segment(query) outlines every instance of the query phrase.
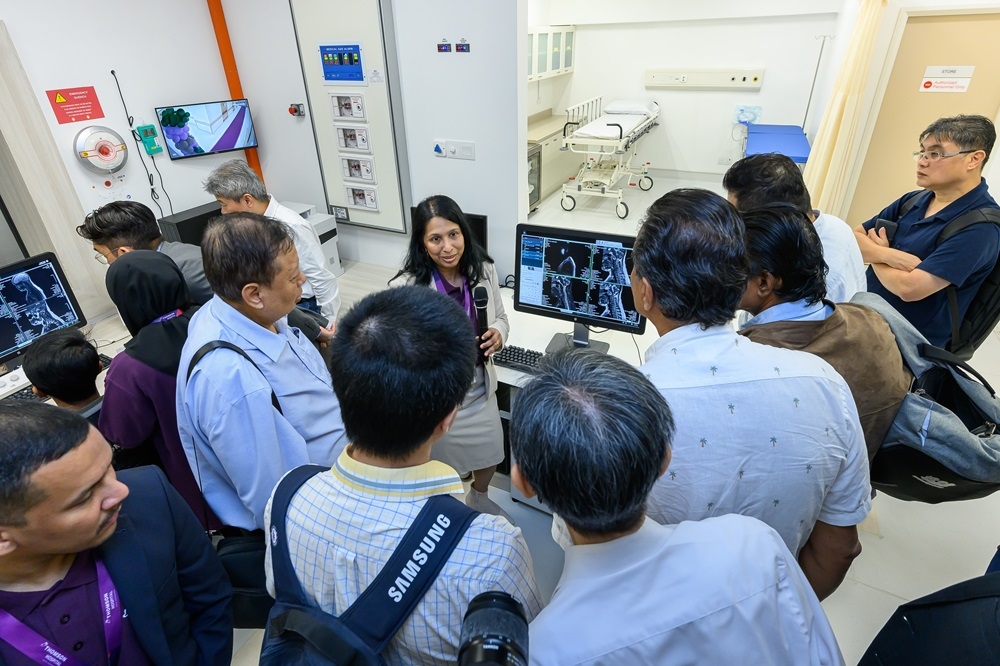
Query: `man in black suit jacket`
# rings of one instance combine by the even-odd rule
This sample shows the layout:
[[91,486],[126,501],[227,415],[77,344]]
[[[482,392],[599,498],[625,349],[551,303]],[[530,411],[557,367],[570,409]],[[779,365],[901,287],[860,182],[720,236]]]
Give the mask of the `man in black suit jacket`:
[[231,587],[219,562],[195,516],[157,468],[130,469],[117,478],[111,466],[111,449],[100,433],[76,414],[47,405],[0,406],[0,617],[0,664],[29,664],[56,653],[87,663],[160,664],[229,664],[232,654]]

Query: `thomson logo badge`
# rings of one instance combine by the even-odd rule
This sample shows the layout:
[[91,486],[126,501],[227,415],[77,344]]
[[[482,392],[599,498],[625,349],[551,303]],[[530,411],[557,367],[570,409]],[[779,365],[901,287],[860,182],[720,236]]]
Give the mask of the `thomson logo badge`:
[[913,478],[929,486],[939,489],[956,486],[956,484],[942,480],[934,476],[926,475],[928,476],[919,476],[913,475]]

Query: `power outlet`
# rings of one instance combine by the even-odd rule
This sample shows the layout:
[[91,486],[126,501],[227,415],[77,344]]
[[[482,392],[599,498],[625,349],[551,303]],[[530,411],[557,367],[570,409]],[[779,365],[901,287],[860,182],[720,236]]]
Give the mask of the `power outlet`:
[[645,87],[654,89],[723,90],[757,91],[761,89],[765,70],[720,69],[657,69],[645,70]]
[[728,156],[720,156],[718,159],[718,165],[727,166],[731,165],[733,162],[733,158]]

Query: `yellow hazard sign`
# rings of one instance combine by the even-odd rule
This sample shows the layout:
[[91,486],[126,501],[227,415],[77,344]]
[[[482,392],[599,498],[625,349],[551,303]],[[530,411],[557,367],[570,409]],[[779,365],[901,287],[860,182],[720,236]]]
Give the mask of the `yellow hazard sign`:
[[55,103],[64,103],[67,101],[64,96],[60,93],[57,93],[55,97]]

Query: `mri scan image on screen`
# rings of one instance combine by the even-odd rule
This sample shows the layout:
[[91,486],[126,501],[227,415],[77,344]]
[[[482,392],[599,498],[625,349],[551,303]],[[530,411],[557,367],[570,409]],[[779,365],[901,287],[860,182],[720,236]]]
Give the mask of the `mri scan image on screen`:
[[643,333],[646,319],[636,311],[630,285],[632,237],[572,230],[517,225],[517,253],[515,269],[515,310],[571,321],[578,325],[607,328],[633,333]]
[[54,330],[83,325],[84,321],[74,297],[67,289],[65,278],[55,262],[54,255],[44,254],[0,269],[0,363],[24,349],[36,338]]

